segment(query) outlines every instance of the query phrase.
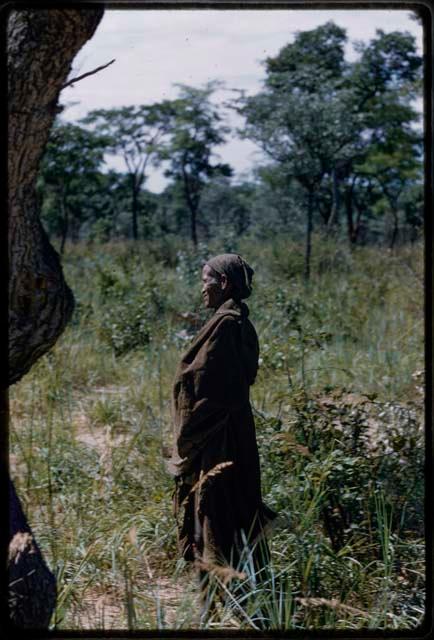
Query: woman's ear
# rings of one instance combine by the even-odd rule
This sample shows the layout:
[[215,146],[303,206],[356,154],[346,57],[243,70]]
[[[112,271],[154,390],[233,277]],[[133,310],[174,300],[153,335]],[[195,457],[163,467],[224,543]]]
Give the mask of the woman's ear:
[[222,274],[221,277],[220,282],[221,288],[223,292],[228,293],[231,291],[232,287],[231,283],[230,282],[225,274]]

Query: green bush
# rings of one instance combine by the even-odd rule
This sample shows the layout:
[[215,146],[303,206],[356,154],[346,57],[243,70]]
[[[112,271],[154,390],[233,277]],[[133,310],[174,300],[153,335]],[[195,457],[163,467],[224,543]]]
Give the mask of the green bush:
[[121,356],[138,347],[142,347],[149,344],[160,317],[164,310],[164,302],[154,274],[147,274],[147,278],[132,289],[130,278],[131,274],[129,270],[124,268],[120,275],[113,271],[109,271],[98,268],[98,292],[104,305],[98,319],[97,335],[112,348],[116,356]]
[[[290,511],[295,508],[287,494],[294,491],[294,483],[303,502],[312,502],[319,495],[316,511],[334,550],[338,551],[354,539],[354,534],[368,538],[372,536],[372,528],[378,526],[373,515],[377,493],[385,491],[394,513],[393,524],[395,530],[412,530],[416,536],[423,536],[423,466],[424,452],[421,408],[380,402],[370,397],[340,389],[327,389],[323,394],[308,395],[304,390],[294,391],[288,395],[289,410],[285,420],[258,416],[258,428],[263,458],[264,480],[269,488],[273,506]],[[301,505],[296,505],[298,513],[305,517]]]

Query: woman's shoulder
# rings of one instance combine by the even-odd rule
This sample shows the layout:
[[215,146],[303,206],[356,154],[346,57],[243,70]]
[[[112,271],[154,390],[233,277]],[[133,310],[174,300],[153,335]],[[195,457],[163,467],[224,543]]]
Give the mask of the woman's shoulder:
[[246,330],[251,333],[256,333],[255,327],[251,321],[246,315],[235,312],[232,312],[232,310],[228,310],[225,312],[220,314],[217,319],[217,313],[214,317],[217,322],[215,326],[221,329],[233,328],[241,326]]
[[221,316],[220,320],[215,325],[213,333],[215,339],[232,338],[240,339],[248,344],[254,344],[257,349],[258,347],[258,337],[254,326],[248,318],[228,314],[228,315]]
[[241,329],[243,335],[246,334],[252,339],[257,341],[257,336],[256,331],[252,323],[248,317],[248,311],[247,307],[244,303],[238,304],[231,300],[229,300],[220,307],[212,317],[211,321],[212,327],[212,334],[217,337],[230,334],[239,333]]
[[214,329],[214,333],[221,334],[229,333],[233,332],[237,330],[241,323],[241,317],[231,314],[224,314],[217,318]]

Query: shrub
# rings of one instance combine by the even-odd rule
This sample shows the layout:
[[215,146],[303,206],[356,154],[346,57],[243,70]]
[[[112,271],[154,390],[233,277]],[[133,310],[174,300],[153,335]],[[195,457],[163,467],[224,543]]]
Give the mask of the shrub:
[[[268,486],[278,487],[277,478],[285,478],[279,489],[270,489],[274,506],[288,508],[292,505],[285,497],[285,491],[297,484],[296,490],[304,500],[312,501],[317,493],[321,493],[317,511],[335,552],[347,545],[355,533],[371,537],[376,496],[381,492],[386,492],[394,513],[393,529],[412,529],[417,536],[423,535],[423,480],[424,458],[422,411],[412,404],[400,405],[390,402],[379,402],[375,398],[338,388],[309,396],[303,389],[294,390],[289,396],[289,410],[286,420],[260,416],[258,422],[258,436],[264,457],[265,478]],[[297,479],[289,477],[296,471]]]

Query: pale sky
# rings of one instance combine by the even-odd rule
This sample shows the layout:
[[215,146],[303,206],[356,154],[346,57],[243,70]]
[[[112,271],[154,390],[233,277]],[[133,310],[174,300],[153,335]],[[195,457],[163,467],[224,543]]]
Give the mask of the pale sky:
[[[62,118],[74,122],[92,109],[146,104],[177,96],[176,82],[199,87],[214,79],[222,80],[228,90],[216,92],[215,101],[222,101],[231,97],[230,88],[243,89],[250,95],[261,89],[265,74],[262,62],[266,57],[275,56],[281,48],[293,40],[297,31],[310,30],[330,20],[346,29],[349,42],[346,53],[348,61],[356,56],[351,44],[355,40],[368,41],[375,36],[376,28],[385,31],[407,31],[415,36],[418,49],[422,54],[422,25],[411,19],[409,11],[399,10],[214,10],[147,10],[111,10],[107,9],[93,37],[76,56],[70,77],[75,77],[115,59],[112,65],[64,90],[61,95],[62,104],[78,102],[64,110]],[[228,142],[217,149],[219,159],[232,165],[238,178],[247,175],[260,155],[254,143],[238,140],[234,131],[229,137]],[[144,187],[157,192],[163,189],[166,182],[160,171],[152,170]],[[108,165],[119,170],[125,170],[121,160],[109,160]],[[229,124],[240,126],[241,121],[231,116]]]

